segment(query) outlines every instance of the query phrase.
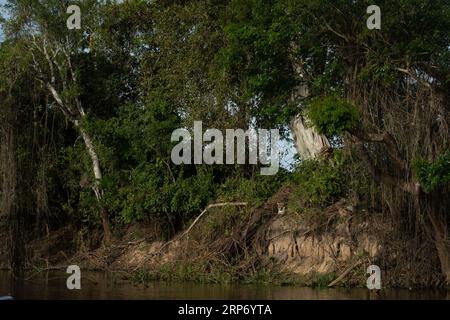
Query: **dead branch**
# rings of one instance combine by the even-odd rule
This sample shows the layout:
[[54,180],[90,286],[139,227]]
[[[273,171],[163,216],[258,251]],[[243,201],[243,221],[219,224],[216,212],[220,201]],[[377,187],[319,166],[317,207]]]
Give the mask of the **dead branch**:
[[[183,232],[180,236],[176,237],[162,245],[158,251],[150,256],[151,257],[159,255],[165,248],[174,242],[180,240],[190,232],[191,230],[204,214],[210,209],[215,207],[232,206],[247,206],[247,202],[227,202],[225,203],[220,203],[212,204],[208,205],[194,221],[185,232]],[[143,263],[145,263],[148,259],[147,257]]]
[[428,82],[422,79],[414,72],[409,69],[400,68],[396,68],[396,70],[401,72],[404,73],[409,76],[416,81],[422,84],[427,87],[427,88],[432,89],[431,84]]
[[180,239],[184,237],[192,228],[205,213],[210,209],[214,207],[231,206],[247,206],[247,203],[245,202],[238,202],[234,203],[229,202],[225,203],[221,203],[213,204],[208,205],[204,211],[198,216],[190,226],[179,238]]
[[348,268],[337,278],[328,285],[328,287],[332,287],[338,283],[349,273],[355,268],[361,264],[363,260],[359,259],[352,265]]

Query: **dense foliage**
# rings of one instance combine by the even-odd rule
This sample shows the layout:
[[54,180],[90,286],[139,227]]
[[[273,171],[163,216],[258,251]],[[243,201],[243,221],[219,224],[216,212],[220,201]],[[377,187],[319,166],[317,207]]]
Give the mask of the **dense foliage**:
[[[3,21],[4,41],[0,43],[1,177],[2,208],[0,214],[17,220],[16,237],[24,227],[34,237],[68,223],[87,229],[103,227],[106,240],[110,228],[145,220],[157,220],[170,236],[181,229],[210,203],[218,199],[226,201],[248,201],[255,207],[260,206],[284,184],[291,184],[304,202],[300,205],[323,208],[342,197],[368,198],[367,189],[376,186],[378,207],[410,226],[408,236],[424,235],[423,230],[432,230],[444,274],[450,279],[450,249],[448,238],[450,111],[450,4],[448,0],[377,1],[382,10],[382,30],[368,30],[366,9],[373,1],[323,0],[256,0],[128,1],[8,0]],[[326,159],[310,161],[300,159],[294,172],[281,171],[275,177],[259,177],[259,167],[250,165],[174,165],[171,160],[171,133],[178,128],[192,129],[193,121],[200,120],[209,128],[279,128],[287,138],[292,118],[300,113],[307,114],[316,130],[335,142],[332,147],[345,150],[345,158],[336,150]],[[68,30],[66,9],[72,3],[81,7],[82,30]],[[297,94],[306,86],[308,95]]]
[[326,96],[312,101],[309,106],[308,111],[308,116],[311,120],[313,124],[318,130],[321,133],[329,137],[337,136],[341,135],[347,131],[353,130],[357,127],[360,120],[360,115],[357,109],[350,103],[341,99],[331,96]]
[[439,155],[435,161],[431,161],[417,160],[415,164],[416,172],[418,179],[426,192],[432,192],[437,190],[441,188],[445,188],[450,182],[450,152],[446,152],[446,153]]

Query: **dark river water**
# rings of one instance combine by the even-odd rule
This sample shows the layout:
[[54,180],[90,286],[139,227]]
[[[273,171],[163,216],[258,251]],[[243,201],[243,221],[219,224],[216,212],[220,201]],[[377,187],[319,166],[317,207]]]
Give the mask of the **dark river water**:
[[[222,300],[231,299],[261,299],[288,300],[293,299],[297,300],[320,299],[370,299],[368,290],[363,288],[343,289],[326,289],[289,286],[264,286],[242,285],[204,285],[192,283],[151,283],[147,286],[137,286],[117,279],[121,278],[116,275],[104,272],[83,272],[81,280],[81,290],[67,290],[66,283],[68,275],[63,272],[51,272],[47,274],[35,276],[26,281],[14,281],[8,271],[0,271],[0,296],[12,295],[17,299],[97,299],[105,300],[110,299],[132,299],[136,300],[147,299],[168,299],[172,300],[181,299],[218,299]],[[382,291],[381,299],[450,299],[450,294],[444,291],[426,290],[418,290],[393,289]]]

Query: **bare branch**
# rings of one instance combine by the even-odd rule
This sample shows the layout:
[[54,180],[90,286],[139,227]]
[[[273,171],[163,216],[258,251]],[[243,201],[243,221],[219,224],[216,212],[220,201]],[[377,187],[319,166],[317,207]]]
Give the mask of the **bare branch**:
[[55,85],[56,80],[55,76],[53,63],[52,60],[51,60],[47,50],[47,41],[45,37],[44,39],[43,48],[43,52],[46,59],[47,60],[50,72],[50,80],[52,85]]
[[62,111],[66,118],[67,118],[72,121],[76,120],[75,119],[73,115],[71,113],[69,108],[67,108],[59,94],[53,86],[49,83],[47,83],[47,87],[55,100],[60,107],[61,112]]
[[425,86],[430,89],[432,89],[432,87],[430,83],[420,78],[416,73],[409,69],[400,68],[396,68],[396,70],[397,70],[408,75],[415,80],[419,82]]
[[232,206],[247,206],[247,202],[227,202],[225,203],[220,203],[212,204],[208,205],[194,221],[186,231],[184,232],[179,236],[167,242],[163,245],[162,245],[158,251],[151,256],[154,256],[160,254],[165,247],[174,242],[180,240],[190,232],[190,231],[193,227],[206,212],[210,209],[215,207]]

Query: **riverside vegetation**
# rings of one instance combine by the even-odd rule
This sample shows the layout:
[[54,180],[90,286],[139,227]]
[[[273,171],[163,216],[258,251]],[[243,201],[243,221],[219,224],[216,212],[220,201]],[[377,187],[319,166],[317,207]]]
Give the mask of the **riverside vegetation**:
[[[0,48],[0,264],[23,278],[53,267],[76,263],[85,268],[125,271],[126,277],[139,283],[161,280],[327,285],[344,273],[342,284],[364,286],[367,263],[375,263],[382,268],[384,286],[446,286],[450,281],[449,201],[450,185],[450,4],[448,0],[378,1],[383,18],[380,31],[366,28],[368,1],[326,0],[268,0],[116,1],[7,0],[1,21],[4,33]],[[230,129],[275,128],[288,138],[293,118],[300,115],[309,119],[310,126],[331,143],[320,156],[308,160],[299,155],[292,170],[281,168],[275,176],[260,176],[260,165],[172,164],[172,132],[179,128],[192,129],[194,121],[202,121],[206,128]],[[66,29],[67,7],[75,3],[81,8],[81,30]],[[309,94],[298,94],[306,86]]]

